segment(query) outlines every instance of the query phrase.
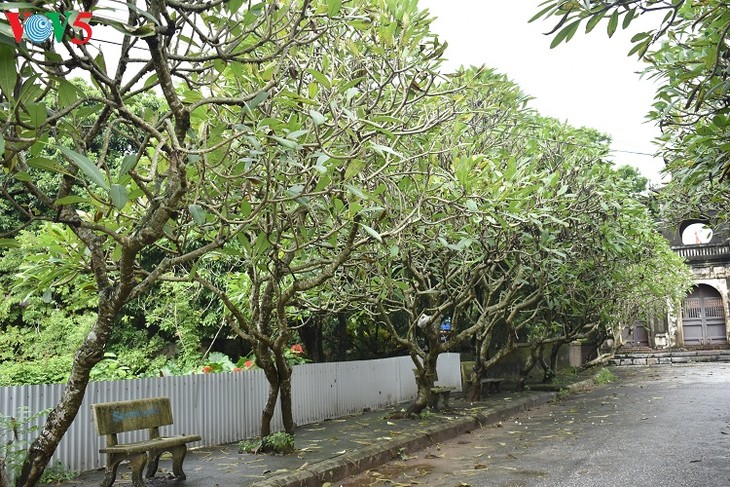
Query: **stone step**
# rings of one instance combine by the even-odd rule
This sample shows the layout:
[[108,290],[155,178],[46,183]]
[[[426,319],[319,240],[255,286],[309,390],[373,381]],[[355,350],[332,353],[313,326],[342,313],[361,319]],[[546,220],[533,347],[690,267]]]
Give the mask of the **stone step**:
[[730,349],[713,349],[711,350],[688,350],[645,352],[624,352],[615,354],[613,362],[617,365],[647,365],[700,362],[730,362]]

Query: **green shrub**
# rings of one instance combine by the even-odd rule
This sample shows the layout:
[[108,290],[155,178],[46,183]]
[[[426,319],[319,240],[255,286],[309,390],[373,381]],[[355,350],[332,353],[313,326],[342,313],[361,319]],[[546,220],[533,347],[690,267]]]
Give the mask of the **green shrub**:
[[6,362],[0,363],[0,386],[47,384],[62,383],[67,381],[70,373],[73,361],[73,355],[64,355],[51,357],[43,360],[36,360],[24,362]]
[[244,440],[239,443],[239,453],[264,453],[287,454],[291,453],[295,451],[294,442],[294,436],[283,432],[278,432],[259,439]]
[[114,353],[108,352],[104,354],[104,358],[93,367],[90,373],[90,380],[95,381],[107,381],[128,379],[133,377],[128,366],[125,365],[119,361]]
[[40,480],[40,484],[52,484],[57,485],[63,481],[75,479],[79,475],[79,471],[66,469],[64,465],[57,459],[56,462],[48,465],[44,471]]
[[27,407],[21,407],[16,412],[14,417],[0,415],[0,458],[5,458],[5,467],[8,472],[0,472],[0,477],[7,477],[14,478],[19,474],[27,454],[28,442],[23,439],[28,433],[32,433],[38,430],[38,426],[34,424],[40,418],[47,416],[51,409],[48,409],[32,414]]

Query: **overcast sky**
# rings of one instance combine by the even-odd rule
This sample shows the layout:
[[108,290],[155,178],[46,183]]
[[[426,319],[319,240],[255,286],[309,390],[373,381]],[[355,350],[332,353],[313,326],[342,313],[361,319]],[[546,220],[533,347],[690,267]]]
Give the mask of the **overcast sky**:
[[583,25],[572,40],[553,49],[549,48],[553,36],[544,36],[553,25],[540,21],[528,25],[528,21],[539,9],[540,0],[419,0],[419,5],[438,17],[432,28],[450,45],[444,54],[448,60],[447,69],[451,70],[460,65],[486,65],[498,69],[520,85],[524,92],[534,97],[532,106],[543,114],[567,121],[573,125],[592,127],[611,136],[613,140],[612,149],[615,163],[634,165],[653,182],[659,182],[663,161],[652,156],[629,153],[634,152],[650,154],[654,152],[652,140],[659,132],[652,122],[646,122],[645,115],[649,111],[655,90],[650,80],[641,79],[637,73],[645,67],[635,58],[626,56],[631,47],[630,38],[640,29],[632,24],[627,31],[618,30],[611,40],[607,37],[605,22],[596,27],[590,35],[584,35]]

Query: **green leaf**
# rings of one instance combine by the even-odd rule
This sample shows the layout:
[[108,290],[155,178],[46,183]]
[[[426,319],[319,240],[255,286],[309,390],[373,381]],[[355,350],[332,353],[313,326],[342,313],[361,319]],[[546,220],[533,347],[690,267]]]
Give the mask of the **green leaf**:
[[349,180],[360,172],[365,165],[364,161],[357,159],[351,161],[348,165],[344,175],[345,180]]
[[41,157],[37,157],[30,159],[26,162],[29,167],[41,170],[53,172],[63,174],[68,174],[64,167],[61,166],[49,159]]
[[312,68],[308,68],[306,71],[321,85],[327,89],[332,88],[329,79],[322,73]]
[[43,302],[47,304],[51,302],[52,300],[52,292],[50,288],[43,293],[42,298]]
[[158,83],[158,76],[157,74],[153,74],[147,78],[144,83],[144,88],[148,88]]
[[0,89],[7,99],[14,100],[14,88],[17,80],[16,63],[16,56],[15,47],[8,45],[0,44]]
[[594,28],[603,18],[603,12],[600,12],[596,14],[587,22],[586,27],[586,33],[590,33]]
[[626,29],[630,24],[634,18],[636,13],[636,8],[632,8],[634,9],[629,10],[627,14],[625,16],[622,23],[622,29]]
[[618,25],[619,15],[619,14],[618,10],[614,10],[609,20],[609,22],[607,28],[607,32],[609,37],[612,37],[616,30]]
[[19,248],[20,244],[15,240],[10,238],[0,238],[0,248]]
[[243,0],[230,0],[227,5],[228,10],[232,13],[237,12],[241,7],[243,3]]
[[281,145],[288,148],[293,149],[298,149],[302,147],[296,142],[292,140],[272,135],[273,136],[269,136],[276,141]]
[[352,194],[362,199],[367,199],[367,197],[363,191],[359,188],[351,184],[345,184],[345,188]]
[[5,147],[5,142],[4,138],[0,132],[0,159],[2,159],[4,155]]
[[379,232],[378,232],[374,229],[371,227],[365,224],[360,223],[360,226],[369,234],[379,242],[382,242],[382,237]]
[[60,108],[64,108],[72,104],[77,100],[78,96],[77,90],[75,86],[71,83],[60,78],[58,86],[58,103]]
[[551,49],[557,46],[564,40],[567,42],[571,39],[576,32],[578,27],[580,23],[580,20],[576,20],[560,30],[553,40],[550,46]]
[[122,210],[126,206],[128,199],[128,195],[126,187],[122,185],[118,184],[111,184],[110,195],[113,204],[118,210]]
[[651,33],[647,32],[641,32],[636,34],[632,37],[630,41],[633,43],[635,43],[641,40],[651,36]]
[[109,184],[105,176],[96,165],[85,156],[63,146],[58,146],[59,150],[70,159],[72,163],[78,167],[81,171],[95,183],[102,188],[110,192]]
[[335,16],[339,14],[341,9],[342,4],[342,0],[328,0],[328,15],[331,16]]
[[200,205],[196,204],[191,204],[188,208],[190,213],[194,220],[198,225],[203,225],[206,221],[206,213]]
[[105,75],[106,73],[106,65],[104,57],[102,52],[100,50],[94,60],[95,63],[100,69]]
[[634,45],[627,55],[627,56],[631,56],[634,54],[638,53],[639,56],[643,56],[647,49],[648,49],[651,38],[650,37],[645,39],[645,40]]
[[121,165],[119,173],[119,178],[121,178],[129,173],[129,172],[136,164],[137,160],[135,155],[130,154],[125,156]]
[[309,110],[309,113],[315,125],[319,125],[324,124],[326,120],[324,115],[321,113],[315,110]]
[[40,102],[41,103],[30,103],[26,104],[26,109],[30,118],[30,122],[32,127],[36,128],[40,127],[45,121],[47,116],[46,107],[44,103]]
[[29,182],[33,181],[33,179],[28,173],[24,171],[19,171],[21,172],[14,173],[13,176],[16,180],[25,182]]
[[237,213],[240,217],[246,218],[250,215],[252,211],[252,207],[250,203],[245,200],[240,201],[240,205],[239,209]]
[[372,147],[378,154],[383,155],[384,152],[394,155],[401,158],[403,157],[402,155],[391,148],[387,146],[379,144],[373,142],[371,145]]
[[82,203],[88,203],[89,200],[80,196],[75,195],[71,195],[61,198],[57,199],[54,203],[55,205],[59,206],[71,204]]
[[246,102],[246,106],[249,111],[251,111],[259,105],[268,98],[269,94],[265,91],[261,91],[254,96],[250,101]]
[[22,9],[23,10],[31,10],[35,9],[34,3],[29,2],[5,2],[0,4],[0,11],[18,10]]

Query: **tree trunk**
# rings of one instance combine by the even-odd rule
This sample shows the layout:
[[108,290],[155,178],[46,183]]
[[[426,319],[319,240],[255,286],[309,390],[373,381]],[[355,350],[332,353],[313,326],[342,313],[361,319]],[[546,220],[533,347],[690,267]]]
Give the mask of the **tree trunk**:
[[335,336],[335,346],[332,355],[332,359],[336,361],[346,361],[346,353],[349,348],[349,343],[347,331],[347,315],[343,312],[339,312],[337,315],[337,324]]
[[5,458],[0,457],[0,487],[8,487],[8,482],[6,465]]
[[431,392],[432,384],[429,384],[427,379],[418,371],[414,371],[418,390],[416,400],[408,407],[405,413],[407,417],[412,417],[420,414],[428,405],[431,399]]
[[438,351],[432,348],[426,355],[421,368],[417,367],[414,371],[418,391],[416,400],[406,409],[406,417],[412,417],[418,415],[430,404],[431,398],[431,389],[433,388],[436,375],[436,367],[438,356]]
[[[285,359],[282,351],[276,352],[266,348],[258,349],[256,354],[257,362],[264,371],[269,385],[269,391],[266,403],[261,415],[261,437],[267,436],[272,433],[271,424],[274,414],[277,401],[280,397],[282,419],[286,433],[295,434],[295,424],[293,419],[291,385],[291,368]],[[275,353],[274,360],[271,360],[269,353]]]
[[322,315],[315,314],[310,317],[298,331],[301,340],[307,354],[307,357],[314,362],[324,362],[324,357],[322,339]]
[[296,425],[293,419],[292,402],[292,386],[291,382],[292,370],[290,366],[282,355],[276,359],[278,375],[279,375],[279,386],[281,401],[281,412],[283,425],[286,433],[290,434],[294,434]]
[[474,380],[472,382],[469,390],[467,394],[467,399],[472,402],[478,401],[480,399],[481,391],[481,380],[484,374],[484,370],[480,356],[477,356],[473,370],[473,376]]
[[[266,374],[269,384],[269,391],[266,403],[262,411],[261,422],[261,430],[260,434],[262,438],[271,434],[271,422],[273,418],[276,404],[279,394],[279,388],[278,375],[274,370],[272,376],[267,372]],[[270,367],[274,367],[273,364],[269,364]]]
[[546,382],[552,382],[556,375],[558,367],[559,354],[562,347],[566,342],[562,341],[554,343],[551,350],[549,366],[551,373],[550,381]]
[[527,359],[523,368],[520,369],[519,374],[516,385],[516,391],[520,391],[524,390],[525,384],[529,374],[534,367],[537,363],[540,355],[541,355],[542,346],[531,346],[530,350],[530,354]]
[[44,470],[59,443],[77,415],[85,395],[91,369],[103,356],[104,349],[113,327],[118,307],[103,297],[104,293],[100,293],[99,315],[95,324],[87,335],[83,344],[76,353],[70,376],[58,403],[49,415],[45,425],[39,435],[29,447],[28,454],[22,466],[21,472],[15,482],[16,487],[33,487],[37,485]]
[[280,385],[279,373],[275,362],[271,356],[272,350],[262,343],[257,343],[254,349],[257,364],[262,368],[269,384],[269,390],[266,403],[262,411],[261,420],[261,436],[264,437],[271,434],[271,422],[274,416],[275,408],[280,390]]

